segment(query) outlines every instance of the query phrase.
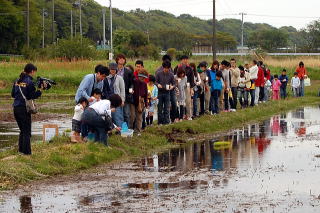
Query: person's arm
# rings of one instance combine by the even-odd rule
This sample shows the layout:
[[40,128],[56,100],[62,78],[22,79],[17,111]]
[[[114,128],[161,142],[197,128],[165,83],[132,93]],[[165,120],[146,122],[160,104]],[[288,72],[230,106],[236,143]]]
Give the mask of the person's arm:
[[86,98],[88,101],[90,98],[90,96],[88,96],[92,94],[87,94],[88,89],[93,87],[92,83],[93,83],[92,77],[95,75],[88,75],[86,76],[85,76],[83,80],[81,82],[78,89],[77,94],[80,94],[79,100],[82,97]]
[[155,78],[156,76],[156,83],[155,81],[156,86],[160,89],[162,89],[161,80],[160,75],[160,71],[156,74]]
[[145,107],[148,108],[148,91],[147,84],[145,83],[143,84],[144,88],[144,99]]
[[34,83],[31,80],[27,85],[27,92],[26,96],[27,100],[34,99],[36,99],[40,97],[42,93],[40,90],[36,90]]
[[173,73],[172,75],[171,73],[170,78],[170,83],[168,84],[172,85],[172,88],[170,89],[173,89],[177,86],[176,83]]

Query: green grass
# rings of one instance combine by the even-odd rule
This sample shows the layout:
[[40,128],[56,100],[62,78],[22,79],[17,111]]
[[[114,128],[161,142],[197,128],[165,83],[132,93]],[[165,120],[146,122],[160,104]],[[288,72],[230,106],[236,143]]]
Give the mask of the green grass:
[[[149,128],[140,136],[126,139],[119,136],[113,136],[109,138],[110,148],[98,143],[71,144],[68,137],[62,136],[55,138],[52,143],[44,143],[40,142],[32,144],[33,156],[19,156],[14,149],[8,150],[0,153],[0,190],[13,188],[19,184],[23,184],[31,181],[45,178],[57,175],[75,173],[81,170],[88,169],[98,165],[115,161],[128,159],[149,154],[153,152],[158,152],[177,145],[169,142],[168,135],[171,135],[175,139],[183,141],[191,137],[202,138],[213,137],[214,134],[221,133],[230,129],[240,127],[245,124],[251,122],[265,119],[270,116],[302,106],[307,105],[320,104],[320,97],[310,96],[302,98],[293,98],[283,101],[271,101],[253,108],[249,108],[233,113],[222,113],[216,116],[204,116],[196,120],[182,122],[165,126],[156,126]],[[194,133],[189,133],[191,129]]]

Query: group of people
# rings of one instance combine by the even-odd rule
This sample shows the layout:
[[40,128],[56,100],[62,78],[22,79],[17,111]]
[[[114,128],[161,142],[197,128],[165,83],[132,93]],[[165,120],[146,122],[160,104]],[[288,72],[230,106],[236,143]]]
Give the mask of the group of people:
[[[88,107],[94,109],[98,117],[105,113],[101,108],[106,109],[111,117],[115,128],[120,131],[124,124],[139,134],[147,126],[153,124],[154,114],[157,108],[157,122],[159,126],[184,120],[192,120],[204,114],[217,114],[221,111],[233,112],[240,108],[244,108],[257,105],[270,99],[276,100],[287,98],[287,86],[290,81],[284,68],[281,75],[271,75],[270,69],[260,61],[253,60],[251,64],[238,65],[235,59],[228,61],[224,60],[220,62],[214,61],[210,67],[205,61],[198,64],[190,63],[188,56],[182,56],[180,62],[176,67],[172,67],[170,55],[162,56],[162,65],[155,71],[155,75],[149,74],[145,68],[143,60],[136,60],[134,67],[126,64],[126,57],[121,54],[116,57],[116,62],[110,63],[108,67],[99,64],[95,69],[96,74],[90,74],[84,77],[76,94],[76,100],[78,104],[75,109],[75,114],[72,122],[74,134],[71,141],[81,141],[80,132],[83,139],[87,136],[89,131],[97,132],[95,140],[101,141],[107,145],[106,137],[99,138],[97,135],[101,135],[101,131],[95,130],[98,122],[90,123],[88,116],[85,112]],[[304,79],[308,76],[302,61],[291,79],[292,90],[295,97],[304,96]],[[110,100],[108,109],[99,100]],[[121,101],[114,104],[111,100],[116,98]]]
[[[153,124],[153,119],[156,112],[158,126],[185,120],[192,120],[204,114],[217,114],[221,111],[229,112],[237,109],[256,105],[262,102],[268,101],[271,96],[273,100],[287,97],[287,85],[289,81],[285,68],[280,76],[271,74],[270,70],[260,61],[253,60],[250,65],[238,66],[235,59],[228,61],[224,60],[220,62],[214,61],[210,67],[205,61],[198,64],[190,63],[188,56],[181,56],[181,62],[176,67],[172,67],[170,55],[162,56],[162,65],[155,71],[155,75],[149,74],[145,68],[142,60],[137,60],[134,67],[126,64],[126,57],[121,54],[116,57],[116,61],[108,64],[108,66],[99,65],[95,66],[95,73],[86,75],[81,82],[75,97],[76,104],[72,124],[73,133],[70,139],[74,142],[80,142],[86,139],[91,132],[94,136],[94,140],[108,145],[107,139],[108,135],[106,128],[108,121],[112,120],[112,127],[119,132],[124,126],[133,129],[139,134],[147,126]],[[27,64],[20,76],[14,83],[12,90],[12,96],[14,100],[14,115],[20,129],[19,142],[19,152],[25,154],[31,154],[30,138],[31,134],[31,115],[26,106],[27,100],[40,98],[44,86],[36,88],[32,78],[38,69],[32,64]],[[304,81],[308,74],[302,61],[291,79],[291,85],[294,97],[304,96]]]

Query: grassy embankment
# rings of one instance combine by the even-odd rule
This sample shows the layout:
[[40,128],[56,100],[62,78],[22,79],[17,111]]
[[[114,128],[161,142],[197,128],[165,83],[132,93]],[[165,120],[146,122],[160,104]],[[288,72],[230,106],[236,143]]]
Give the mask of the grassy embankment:
[[[32,146],[33,152],[32,156],[19,156],[14,149],[5,151],[0,153],[0,189],[6,189],[35,180],[49,177],[61,174],[68,174],[93,167],[97,165],[144,155],[154,152],[164,150],[172,146],[168,139],[176,139],[183,140],[187,138],[220,133],[227,130],[238,127],[246,123],[255,121],[262,120],[274,114],[289,110],[305,105],[319,104],[320,100],[316,95],[320,85],[320,81],[313,81],[312,87],[307,88],[306,93],[307,97],[297,99],[293,98],[284,101],[270,102],[262,104],[257,107],[240,110],[235,113],[222,113],[216,116],[205,116],[193,121],[188,121],[166,126],[148,128],[140,137],[134,137],[130,139],[124,139],[119,136],[112,136],[109,140],[110,148],[95,143],[77,144],[70,144],[68,138],[63,136],[55,139],[53,143],[34,143]],[[39,69],[48,70],[43,72],[43,76],[49,77],[58,81],[67,78],[61,85],[48,93],[50,94],[67,95],[74,92],[83,75],[92,71],[97,62],[80,62],[76,64],[64,64],[58,62],[59,70],[55,64],[42,63],[38,63]],[[13,65],[13,68],[5,64],[0,64],[0,70],[2,79],[14,79],[24,63]],[[153,70],[160,63],[150,62],[148,61],[146,66]],[[315,79],[319,79],[319,71],[315,70],[312,74]],[[5,94],[7,89],[6,86],[0,93]],[[65,71],[70,69],[67,67],[71,67],[69,72]],[[68,91],[71,87],[73,91]],[[286,69],[290,70],[289,65]]]

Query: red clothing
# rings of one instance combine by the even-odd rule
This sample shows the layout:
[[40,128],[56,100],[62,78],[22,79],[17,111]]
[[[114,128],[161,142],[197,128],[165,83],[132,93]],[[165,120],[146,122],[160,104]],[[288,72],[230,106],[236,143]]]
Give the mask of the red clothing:
[[[138,80],[138,71],[136,71],[138,70],[134,71],[133,75],[134,73],[134,78]],[[149,78],[146,78],[145,81],[145,83],[148,83],[149,82]]]
[[258,74],[257,78],[255,82],[255,86],[258,87],[264,87],[265,82],[264,79],[264,70],[260,67],[258,67]]
[[134,79],[134,84],[133,82],[134,88],[133,87],[134,93],[133,92],[134,101],[134,105],[137,106],[139,105],[139,96],[143,97],[144,99],[145,106],[147,109],[148,105],[148,93],[147,84],[144,82],[139,81],[141,80]]
[[298,74],[299,79],[304,79],[304,76],[307,75],[307,71],[306,71],[305,67],[297,67],[296,71]]
[[265,78],[268,80],[272,79],[271,78],[271,73],[269,69],[267,69],[266,72]]

